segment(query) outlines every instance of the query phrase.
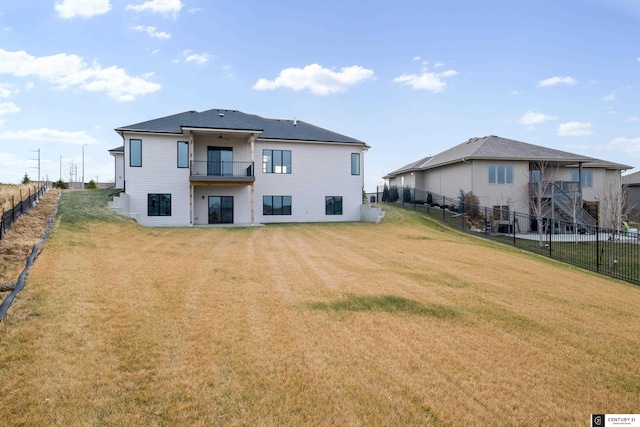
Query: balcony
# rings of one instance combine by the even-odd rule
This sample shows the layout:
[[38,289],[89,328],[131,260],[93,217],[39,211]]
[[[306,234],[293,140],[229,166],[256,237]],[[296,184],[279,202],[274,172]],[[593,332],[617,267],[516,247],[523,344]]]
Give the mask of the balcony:
[[547,198],[562,194],[568,197],[580,196],[580,183],[576,181],[544,181],[540,184],[537,182],[530,182],[529,187],[530,197],[534,198],[537,197]]
[[195,183],[251,183],[255,181],[254,170],[254,162],[211,161],[191,161],[190,170],[190,182]]

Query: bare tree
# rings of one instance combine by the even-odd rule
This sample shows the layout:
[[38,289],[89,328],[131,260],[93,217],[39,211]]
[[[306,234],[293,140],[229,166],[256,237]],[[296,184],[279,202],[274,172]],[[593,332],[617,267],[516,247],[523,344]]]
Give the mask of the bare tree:
[[605,226],[618,230],[622,228],[623,223],[627,218],[628,213],[633,209],[627,195],[627,186],[621,184],[621,177],[618,176],[610,182],[609,185],[604,194],[601,195],[601,211],[604,221]]
[[539,246],[544,246],[543,219],[544,215],[548,213],[549,209],[550,200],[548,196],[550,187],[552,184],[552,179],[557,169],[552,167],[548,161],[542,161],[530,162],[529,181],[529,201],[530,210],[536,220],[539,239]]
[[627,196],[627,186],[622,186],[620,174],[615,179],[610,182],[607,191],[601,197],[601,211],[605,226],[610,227],[610,263],[609,268],[615,267],[614,253],[615,255],[614,245],[620,239],[620,235],[623,224],[627,217],[627,213],[631,211],[632,207]]
[[579,214],[583,209],[582,204],[582,200],[579,194],[573,193],[567,199],[567,205],[569,209],[571,218],[574,237],[574,240],[577,244],[578,224]]

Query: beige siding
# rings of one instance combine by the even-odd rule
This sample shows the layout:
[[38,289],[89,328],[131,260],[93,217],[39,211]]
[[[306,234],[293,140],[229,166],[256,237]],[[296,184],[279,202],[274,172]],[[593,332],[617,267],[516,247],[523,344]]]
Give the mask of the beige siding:
[[[125,134],[124,144],[125,150],[125,188],[130,197],[130,209],[132,214],[138,214],[142,225],[156,226],[190,225],[189,185],[189,168],[177,168],[177,141],[185,139],[175,136],[166,136],[144,135],[140,137],[136,135]],[[154,193],[171,194],[171,216],[147,216],[147,206],[148,194]],[[142,140],[142,167],[129,167],[129,142],[130,138]]]
[[120,189],[124,188],[124,153],[116,153],[112,155],[114,155],[115,161],[115,188],[120,188]]
[[250,201],[251,187],[247,185],[245,186],[194,186],[194,225],[204,225],[208,224],[208,196],[232,196],[234,204],[234,224],[243,224],[247,225],[251,224],[251,217],[250,213],[251,205]]
[[205,135],[197,135],[194,139],[194,161],[207,161],[207,155],[208,147],[231,147],[233,152],[233,161],[238,162],[247,161],[251,161],[250,150],[250,145],[245,138],[231,137],[219,138],[219,134],[209,134]]
[[[362,146],[347,144],[267,142],[256,141],[253,160],[255,164],[254,222],[312,222],[359,221],[364,179],[364,154]],[[193,208],[191,204],[189,168],[177,168],[177,141],[188,141],[188,137],[177,135],[145,135],[125,134],[125,158],[129,159],[129,138],[142,139],[142,167],[130,167],[128,163],[124,166],[126,192],[130,197],[132,214],[139,218],[140,224],[152,226],[187,226],[192,224],[199,225],[208,223],[208,196],[234,196],[234,224],[251,224],[251,185],[245,185],[207,185],[193,187]],[[233,161],[251,161],[251,146],[245,138],[220,139],[217,134],[207,135],[199,134],[194,139],[193,160],[206,161],[208,146],[233,147]],[[292,150],[292,174],[262,174],[262,150],[266,149]],[[263,216],[262,195],[283,195],[292,197],[292,216]],[[172,215],[165,217],[147,216],[147,196],[153,193],[172,194]],[[325,196],[343,196],[343,215],[325,215]],[[351,153],[360,153],[360,175],[351,175]]]
[[[272,142],[258,141],[255,145],[256,180],[255,185],[255,220],[262,223],[279,222],[312,222],[359,221],[362,201],[363,175],[364,171],[362,146],[341,144]],[[292,150],[292,174],[262,173],[262,149]],[[263,215],[262,201],[264,195],[292,197],[292,215],[275,216]],[[325,215],[325,196],[343,196],[343,215]],[[351,153],[360,153],[360,175],[351,175]]]
[[[478,197],[481,205],[489,207],[500,205],[501,206],[509,206],[511,211],[528,213],[529,199],[528,187],[529,179],[529,166],[528,162],[519,162],[515,161],[511,162],[487,161],[474,161],[474,180],[472,190]],[[509,184],[505,184],[489,183],[489,165],[499,165],[497,164],[513,165],[513,183]]]

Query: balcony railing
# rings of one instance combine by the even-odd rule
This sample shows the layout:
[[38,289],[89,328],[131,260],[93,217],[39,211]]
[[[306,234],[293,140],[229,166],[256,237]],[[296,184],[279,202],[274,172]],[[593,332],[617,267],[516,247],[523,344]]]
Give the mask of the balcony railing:
[[214,161],[191,161],[190,174],[191,181],[228,181],[251,182],[255,181],[254,172],[254,162],[248,162]]
[[551,197],[559,193],[563,193],[569,196],[580,195],[580,183],[577,181],[542,181],[541,183],[535,182],[529,182],[530,197],[542,197],[546,198]]

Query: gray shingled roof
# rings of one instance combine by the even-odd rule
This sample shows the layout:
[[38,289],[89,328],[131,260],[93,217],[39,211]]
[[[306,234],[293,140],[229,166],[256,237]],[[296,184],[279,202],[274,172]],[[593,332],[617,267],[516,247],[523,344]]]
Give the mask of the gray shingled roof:
[[124,154],[124,146],[121,146],[108,150],[110,152],[123,152]]
[[426,157],[416,161],[408,164],[388,174],[383,177],[385,179],[408,172],[420,170],[422,165],[428,161],[432,157]]
[[[451,148],[432,157],[428,157],[420,164],[412,164],[415,170],[424,170],[469,160],[506,160],[529,161],[545,161],[569,165],[583,163],[583,167],[603,167],[611,169],[631,169],[632,167],[589,157],[500,137],[493,135],[482,137],[472,138],[465,142]],[[388,178],[408,171],[405,166],[387,175]]]
[[621,179],[623,185],[636,186],[640,185],[640,172],[635,172],[630,174],[622,176]]
[[202,112],[190,111],[117,128],[115,132],[138,132],[182,134],[184,128],[251,131],[260,132],[258,139],[265,140],[312,141],[366,144],[362,141],[321,128],[299,120],[271,119],[245,113],[235,110],[212,109]]

